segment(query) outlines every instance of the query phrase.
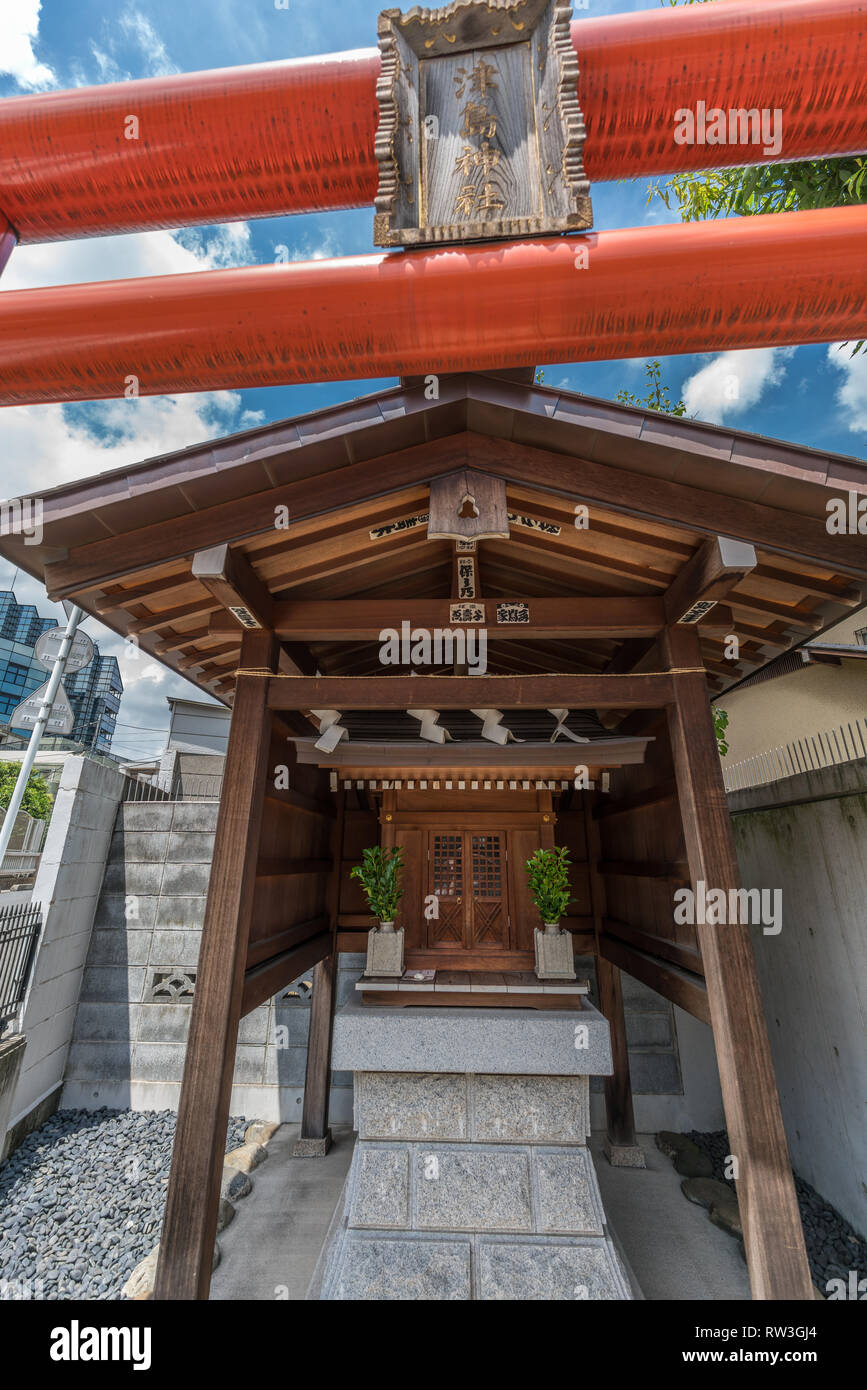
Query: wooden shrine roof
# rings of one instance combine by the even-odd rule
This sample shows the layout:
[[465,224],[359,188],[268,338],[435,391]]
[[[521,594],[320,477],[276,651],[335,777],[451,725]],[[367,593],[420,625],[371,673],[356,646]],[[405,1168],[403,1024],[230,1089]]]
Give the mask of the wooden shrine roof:
[[[467,467],[506,479],[510,538],[480,542],[477,563],[483,599],[534,599],[541,614],[546,599],[648,599],[648,625],[637,639],[606,630],[579,638],[560,639],[556,614],[531,633],[489,631],[488,670],[492,675],[635,670],[652,639],[653,613],[707,538],[718,533],[754,544],[757,564],[725,597],[741,644],[738,662],[725,658],[723,631],[700,628],[712,688],[723,690],[822,631],[863,603],[867,578],[867,540],[857,535],[828,535],[826,505],[831,496],[867,495],[866,463],[715,426],[490,375],[441,376],[438,400],[427,400],[424,380],[42,492],[43,537],[37,546],[9,533],[0,538],[0,553],[46,584],[50,598],[68,597],[208,692],[230,702],[242,631],[220,590],[192,573],[193,554],[228,543],[241,588],[269,607],[276,602],[287,625],[283,670],[330,675],[381,673],[375,629],[405,604],[447,618],[455,545],[426,537],[430,479]],[[345,631],[336,632],[337,602],[359,601]],[[590,529],[575,529],[575,508],[590,507]],[[289,528],[275,529],[275,507],[288,506]]]

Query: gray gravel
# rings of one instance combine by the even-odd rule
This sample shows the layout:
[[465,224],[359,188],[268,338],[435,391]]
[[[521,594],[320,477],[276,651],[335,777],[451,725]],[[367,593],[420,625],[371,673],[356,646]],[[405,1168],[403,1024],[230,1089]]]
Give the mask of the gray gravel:
[[[26,1138],[0,1169],[0,1298],[75,1299],[119,1299],[122,1287],[133,1270],[159,1240],[176,1120],[175,1112],[100,1111],[61,1110]],[[234,1116],[229,1122],[226,1151],[241,1145],[248,1121]]]
[[[861,1278],[867,1276],[867,1243],[834,1207],[795,1172],[795,1183],[810,1269],[814,1284],[823,1294],[830,1279],[848,1279],[849,1271],[856,1271]],[[724,1167],[726,1157],[731,1152],[726,1130],[707,1133],[690,1132],[688,1137],[708,1155],[713,1165],[713,1177],[727,1183],[734,1191],[735,1183],[726,1177]]]

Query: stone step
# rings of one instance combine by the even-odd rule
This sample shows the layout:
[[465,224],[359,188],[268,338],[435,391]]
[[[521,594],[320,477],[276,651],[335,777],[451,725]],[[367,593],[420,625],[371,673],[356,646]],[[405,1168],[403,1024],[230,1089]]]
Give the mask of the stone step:
[[630,1299],[633,1293],[611,1242],[605,1238],[566,1242],[537,1238],[527,1239],[480,1236],[451,1238],[398,1237],[344,1232],[331,1260],[322,1287],[313,1287],[307,1297],[331,1301],[593,1301]]
[[588,1149],[578,1146],[381,1143],[359,1140],[336,1217],[308,1297],[327,1301],[370,1300],[610,1300],[632,1298],[629,1282],[607,1230],[595,1172]]
[[603,1214],[596,1176],[586,1148],[487,1146],[472,1144],[379,1144],[359,1140],[353,1160],[347,1219],[349,1229],[400,1229],[420,1231],[477,1231],[531,1234],[603,1235]]

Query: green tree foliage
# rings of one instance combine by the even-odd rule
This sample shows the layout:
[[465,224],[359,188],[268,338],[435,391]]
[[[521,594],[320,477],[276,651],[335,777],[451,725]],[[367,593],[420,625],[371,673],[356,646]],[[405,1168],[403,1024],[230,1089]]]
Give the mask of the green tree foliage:
[[[32,772],[28,781],[22,802],[22,809],[34,819],[47,821],[50,817],[53,804],[53,799],[40,773]],[[21,763],[1,762],[0,767],[0,810],[8,807],[21,767]]]
[[[669,210],[676,207],[683,222],[722,218],[732,215],[749,216],[857,205],[867,202],[867,156],[854,154],[839,158],[825,158],[761,166],[678,173],[663,183],[651,183],[648,192],[648,202],[659,197]],[[866,340],[862,340],[853,346],[853,355],[864,349]],[[682,4],[710,3],[710,0],[681,0]],[[676,5],[680,0],[666,0],[669,5]]]
[[392,849],[376,846],[363,849],[363,863],[352,868],[351,877],[360,881],[368,901],[371,912],[380,922],[394,922],[403,891],[400,882],[403,866],[403,846],[398,846]]
[[661,366],[659,361],[654,360],[646,363],[645,367],[648,389],[647,397],[638,397],[624,390],[619,391],[616,397],[618,402],[631,406],[653,410],[677,416],[685,416],[686,406],[682,399],[672,405],[669,394],[669,388],[661,383]]
[[714,728],[717,740],[719,752],[721,757],[725,757],[729,751],[729,747],[725,735],[729,720],[727,712],[714,706],[713,708]]
[[564,847],[553,849],[539,849],[526,862],[525,866],[530,893],[543,923],[557,923],[565,912],[571,899],[569,875],[570,870],[569,849]]

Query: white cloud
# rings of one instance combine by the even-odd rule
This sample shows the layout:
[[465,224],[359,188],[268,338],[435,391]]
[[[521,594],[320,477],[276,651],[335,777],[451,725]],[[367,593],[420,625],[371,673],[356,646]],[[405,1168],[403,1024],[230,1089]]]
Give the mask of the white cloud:
[[684,383],[681,393],[689,415],[720,424],[726,417],[740,415],[758,403],[767,389],[780,383],[785,375],[787,362],[796,349],[789,347],[728,351],[714,358]]
[[176,73],[181,70],[170,58],[166,46],[149,19],[131,4],[119,18],[118,23],[124,36],[134,41],[141,53],[144,63],[144,76],[162,76]]
[[21,246],[13,252],[0,283],[0,292],[67,284],[191,272],[253,263],[255,259],[249,223],[239,223],[175,232],[160,230],[86,239]]
[[105,401],[82,406],[40,405],[9,408],[0,412],[0,497],[37,494],[60,484],[160,455],[243,428],[242,399],[238,392],[219,392]]
[[[244,409],[240,392],[218,392],[110,401],[71,406],[55,405],[12,407],[0,411],[0,497],[36,494],[65,482],[136,462],[264,422],[265,411]],[[174,233],[158,231],[24,247],[15,250],[0,284],[0,292],[78,282],[182,273],[248,263],[254,260],[249,224],[240,223]],[[158,752],[164,745],[168,719],[167,695],[205,698],[192,685],[144,654],[134,662],[122,640],[91,618],[86,627],[99,642],[102,653],[118,657],[125,688],[113,750],[132,759]],[[63,620],[63,609],[48,603],[42,585],[19,572],[14,588],[19,601],[35,603],[40,613]],[[0,589],[11,584],[12,568],[6,564],[0,574]]]
[[0,7],[0,73],[11,75],[22,89],[29,90],[43,90],[57,85],[57,77],[51,68],[36,58],[34,47],[38,34],[41,0],[6,0]]
[[839,386],[835,398],[843,409],[847,428],[854,433],[867,433],[867,349],[852,357],[853,343],[837,343],[829,346],[827,353],[828,363],[843,375],[843,380]]
[[[128,464],[262,422],[264,412],[243,410],[242,398],[236,391],[102,401],[84,406],[43,405],[12,407],[0,412],[0,496],[35,493],[68,481]],[[173,234],[161,231],[21,247],[14,252],[2,281],[1,293],[60,284],[192,272],[253,260],[249,224],[240,223]]]
[[316,240],[311,234],[299,240],[291,250],[283,243],[274,243],[274,259],[293,263],[329,259],[342,255],[342,247],[332,228],[327,228]]

